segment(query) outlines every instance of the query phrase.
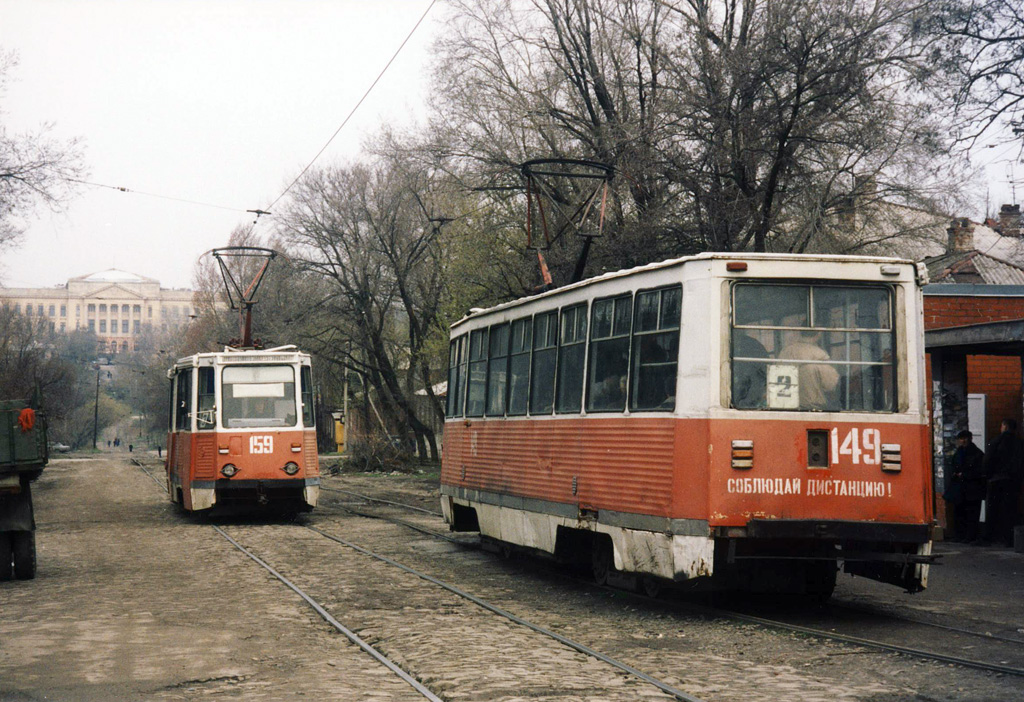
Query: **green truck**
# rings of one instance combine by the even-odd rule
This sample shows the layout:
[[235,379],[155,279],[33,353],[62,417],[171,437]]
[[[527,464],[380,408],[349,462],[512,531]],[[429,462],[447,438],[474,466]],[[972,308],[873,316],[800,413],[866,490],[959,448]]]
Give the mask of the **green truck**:
[[31,483],[40,476],[48,460],[48,451],[45,416],[26,401],[0,401],[0,581],[34,578],[36,572],[35,523],[31,495]]

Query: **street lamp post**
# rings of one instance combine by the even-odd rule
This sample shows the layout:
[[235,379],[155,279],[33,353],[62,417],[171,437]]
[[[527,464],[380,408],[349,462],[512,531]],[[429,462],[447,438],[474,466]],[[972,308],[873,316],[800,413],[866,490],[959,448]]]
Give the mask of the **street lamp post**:
[[97,362],[94,366],[97,372],[96,377],[95,399],[94,406],[94,419],[93,446],[94,450],[97,450],[98,428],[98,404],[100,380],[100,366]]

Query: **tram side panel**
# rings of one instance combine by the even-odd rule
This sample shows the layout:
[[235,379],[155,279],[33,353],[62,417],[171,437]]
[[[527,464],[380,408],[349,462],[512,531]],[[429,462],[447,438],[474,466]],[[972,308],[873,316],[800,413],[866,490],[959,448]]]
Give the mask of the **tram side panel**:
[[[715,329],[731,317],[730,282],[716,283],[684,275],[683,316],[675,415],[637,412],[627,416],[453,418],[447,422],[442,488],[445,516],[456,529],[478,524],[482,535],[554,553],[560,529],[597,532],[611,537],[616,568],[681,580],[727,571],[746,557],[756,581],[758,562],[770,570],[786,558],[784,569],[806,570],[813,590],[828,592],[828,567],[842,557],[846,571],[920,590],[927,582],[927,565],[911,556],[927,556],[930,548],[931,496],[927,429],[915,400],[902,413],[821,412],[817,411],[753,412],[731,409],[719,394],[723,378],[730,378],[729,328],[723,328],[723,338],[687,330]],[[899,325],[907,303],[897,285],[893,294],[897,336],[910,348],[897,350],[917,382],[901,385],[912,397],[920,394],[921,375],[915,341]],[[846,286],[869,282],[874,290],[890,289],[888,280],[877,281],[877,264],[854,262],[849,284],[842,275],[832,276]],[[809,269],[802,262],[775,274],[783,286],[793,286]],[[902,286],[914,287],[911,267],[904,266]],[[702,262],[693,275],[711,273]],[[808,557],[823,568],[806,566]],[[817,442],[812,461],[811,438]]]
[[214,502],[212,493],[213,483],[217,476],[217,462],[216,435],[208,433],[174,432],[167,443],[170,449],[168,457],[169,495],[172,501],[180,501],[184,508],[191,511],[211,508]]
[[711,574],[713,550],[707,519],[708,472],[707,446],[708,426],[707,420],[681,420],[670,417],[616,417],[543,420],[474,420],[449,422],[446,428],[446,449],[442,471],[443,505],[448,521],[458,527],[458,507],[474,509],[480,534],[506,542],[555,554],[560,527],[604,534],[611,538],[616,569],[652,573],[667,578],[685,579]]
[[632,419],[618,417],[598,419],[509,420],[449,422],[446,428],[446,452],[441,482],[497,500],[499,495],[570,505],[576,510],[612,509],[667,517],[671,515],[674,449],[676,441],[675,419]]

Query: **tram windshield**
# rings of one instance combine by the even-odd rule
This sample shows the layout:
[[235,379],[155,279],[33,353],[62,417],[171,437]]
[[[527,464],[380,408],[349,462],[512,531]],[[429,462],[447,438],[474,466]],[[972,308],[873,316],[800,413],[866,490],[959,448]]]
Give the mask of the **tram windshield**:
[[733,289],[731,341],[732,373],[732,407],[740,409],[895,412],[896,359],[893,348],[894,331],[890,288],[882,286],[864,286],[739,283]]
[[225,428],[268,427],[294,426],[297,420],[295,390],[295,371],[291,366],[254,365],[250,366],[230,366],[224,368],[222,377],[223,391],[223,404],[222,421]]

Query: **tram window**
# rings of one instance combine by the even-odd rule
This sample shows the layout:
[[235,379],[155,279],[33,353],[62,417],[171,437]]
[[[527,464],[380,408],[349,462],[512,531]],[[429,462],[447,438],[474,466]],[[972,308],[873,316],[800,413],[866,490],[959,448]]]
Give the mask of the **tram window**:
[[557,312],[554,311],[534,316],[532,365],[530,383],[530,414],[549,414],[553,408],[556,360],[557,334]]
[[470,339],[466,409],[466,416],[482,416],[484,413],[486,397],[487,350],[487,329],[471,331]]
[[196,415],[198,430],[210,430],[216,427],[214,379],[215,375],[213,367],[201,367],[198,373],[198,409]]
[[663,289],[638,292],[635,301],[635,325],[632,348],[632,376],[630,392],[630,410],[675,410],[675,393],[679,347],[681,300],[681,287]]
[[743,409],[843,411],[894,411],[896,370],[890,289],[879,286],[737,284],[733,294],[732,371],[732,407]]
[[487,388],[487,405],[486,414],[490,416],[503,416],[505,412],[505,406],[507,391],[509,340],[509,324],[503,324],[491,327],[489,335],[488,371]]
[[511,325],[510,342],[509,378],[508,415],[525,415],[527,411],[530,379],[530,355],[532,343],[532,322],[530,318],[513,321]]
[[447,417],[463,416],[463,409],[466,368],[465,348],[466,336],[462,335],[455,339],[450,343],[447,407]]
[[295,426],[297,420],[295,390],[295,375],[292,367],[280,365],[241,365],[225,367],[222,374],[222,421],[227,428],[254,427],[274,427]]
[[191,431],[190,417],[191,401],[191,384],[192,374],[191,369],[180,371],[177,376],[177,380],[175,412],[175,427],[177,431]]
[[585,303],[561,310],[561,317],[557,369],[557,394],[556,411],[561,413],[578,412],[582,409],[582,401],[587,323],[587,307]]
[[588,392],[587,411],[623,411],[625,407],[630,347],[630,336],[632,316],[632,301],[630,295],[624,295],[616,298],[597,300],[592,305],[591,337],[589,357]]
[[302,407],[303,427],[315,427],[315,422],[311,370],[310,366],[302,366],[300,370],[300,382]]

